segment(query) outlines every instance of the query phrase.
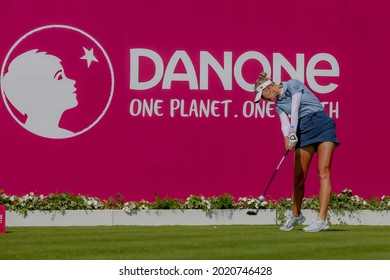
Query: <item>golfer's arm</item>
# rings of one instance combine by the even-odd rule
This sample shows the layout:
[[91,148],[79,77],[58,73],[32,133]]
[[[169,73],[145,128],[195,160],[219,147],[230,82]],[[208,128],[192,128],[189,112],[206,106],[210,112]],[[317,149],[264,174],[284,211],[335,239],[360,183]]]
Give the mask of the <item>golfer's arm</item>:
[[288,117],[286,113],[282,112],[279,115],[281,123],[281,128],[282,132],[285,137],[289,135],[290,127],[290,122]]
[[299,92],[292,95],[291,115],[291,123],[289,129],[289,131],[294,131],[294,133],[297,129],[298,121],[299,109],[301,101],[302,94],[303,93]]

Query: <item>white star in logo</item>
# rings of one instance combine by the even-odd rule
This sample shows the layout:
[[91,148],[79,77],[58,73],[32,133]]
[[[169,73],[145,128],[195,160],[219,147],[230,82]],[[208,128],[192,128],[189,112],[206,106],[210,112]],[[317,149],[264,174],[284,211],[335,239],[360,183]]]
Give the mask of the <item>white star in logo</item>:
[[92,62],[93,61],[98,62],[97,58],[94,56],[93,52],[93,48],[92,48],[89,50],[83,47],[85,55],[79,59],[83,59],[87,60],[87,64],[88,68],[89,68]]

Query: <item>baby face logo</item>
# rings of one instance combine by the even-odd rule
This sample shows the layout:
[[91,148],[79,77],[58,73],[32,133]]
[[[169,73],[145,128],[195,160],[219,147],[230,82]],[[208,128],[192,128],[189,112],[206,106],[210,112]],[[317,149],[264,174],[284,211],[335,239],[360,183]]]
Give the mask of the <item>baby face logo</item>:
[[3,99],[9,112],[16,121],[27,130],[39,136],[56,139],[67,138],[79,135],[87,131],[99,122],[106,112],[112,99],[114,88],[114,75],[112,66],[108,56],[100,44],[91,36],[85,32],[70,26],[58,25],[51,25],[32,30],[23,36],[12,46],[5,59],[1,69],[1,87]]

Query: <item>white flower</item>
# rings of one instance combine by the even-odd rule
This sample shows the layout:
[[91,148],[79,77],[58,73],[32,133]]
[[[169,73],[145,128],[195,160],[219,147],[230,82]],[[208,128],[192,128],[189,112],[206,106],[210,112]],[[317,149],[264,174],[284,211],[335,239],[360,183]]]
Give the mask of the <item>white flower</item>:
[[135,210],[136,210],[136,203],[134,202],[126,202],[124,205],[123,210],[126,212],[131,212]]

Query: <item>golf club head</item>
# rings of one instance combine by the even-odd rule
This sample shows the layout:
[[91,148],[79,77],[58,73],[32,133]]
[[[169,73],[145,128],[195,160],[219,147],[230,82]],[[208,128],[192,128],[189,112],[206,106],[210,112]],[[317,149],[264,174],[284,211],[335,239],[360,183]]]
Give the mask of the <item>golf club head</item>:
[[254,211],[256,210],[249,210],[248,212],[247,210],[247,215],[257,215],[258,211],[259,210]]

